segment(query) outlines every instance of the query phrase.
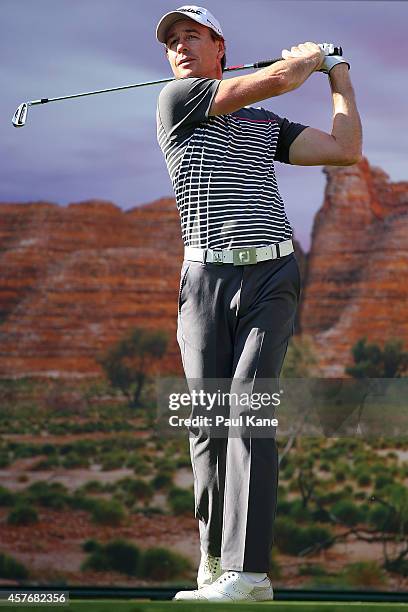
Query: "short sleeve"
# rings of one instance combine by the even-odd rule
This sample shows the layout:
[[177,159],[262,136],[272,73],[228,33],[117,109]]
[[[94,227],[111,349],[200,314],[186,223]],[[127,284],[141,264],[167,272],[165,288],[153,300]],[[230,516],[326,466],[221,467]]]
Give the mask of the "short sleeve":
[[280,127],[276,151],[274,160],[284,163],[290,164],[289,157],[289,149],[291,144],[301,132],[309,126],[304,125],[299,123],[295,123],[288,120],[268,111],[267,111],[269,115],[273,115],[273,117],[278,123]]
[[183,79],[176,79],[165,86],[159,94],[157,110],[159,119],[168,137],[177,136],[181,136],[203,121],[207,119],[211,105],[221,81],[216,79],[187,77]]
[[291,122],[285,118],[280,118],[282,122],[280,128],[276,152],[274,159],[283,163],[290,164],[289,157],[289,149],[291,144],[304,129],[309,126],[298,123]]

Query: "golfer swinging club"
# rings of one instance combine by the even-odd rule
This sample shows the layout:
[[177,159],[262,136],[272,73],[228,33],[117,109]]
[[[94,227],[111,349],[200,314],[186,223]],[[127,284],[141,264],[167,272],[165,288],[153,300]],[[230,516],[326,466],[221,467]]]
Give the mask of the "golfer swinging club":
[[[226,60],[223,32],[217,19],[204,7],[184,6],[162,16],[155,35],[163,45],[175,78],[160,91],[157,109],[158,142],[163,152],[174,189],[185,249],[180,281],[177,334],[186,380],[226,379],[251,381],[252,389],[258,379],[278,379],[292,332],[301,289],[299,270],[292,243],[292,231],[276,181],[273,161],[296,165],[350,165],[360,161],[362,143],[361,126],[349,73],[349,65],[341,56],[326,56],[319,45],[307,42],[282,51],[282,60],[251,74],[222,80]],[[268,577],[277,499],[278,457],[276,438],[212,437],[202,433],[190,437],[190,449],[194,478],[195,515],[199,520],[201,559],[197,578],[198,590],[178,592],[174,599],[220,601],[263,601],[273,599],[273,589]],[[333,121],[331,134],[286,119],[253,104],[297,89],[316,71],[327,73],[333,100]]]

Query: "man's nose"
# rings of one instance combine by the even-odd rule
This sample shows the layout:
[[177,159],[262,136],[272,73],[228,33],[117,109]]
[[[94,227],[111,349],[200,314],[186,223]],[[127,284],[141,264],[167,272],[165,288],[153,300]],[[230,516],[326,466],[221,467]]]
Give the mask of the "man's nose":
[[180,40],[177,45],[177,52],[179,52],[179,53],[185,50],[188,50],[188,47],[185,40]]

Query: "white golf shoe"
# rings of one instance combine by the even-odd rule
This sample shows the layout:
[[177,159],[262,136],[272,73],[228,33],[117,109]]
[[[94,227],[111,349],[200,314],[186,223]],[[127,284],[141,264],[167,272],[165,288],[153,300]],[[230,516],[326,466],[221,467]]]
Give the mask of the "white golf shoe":
[[221,568],[221,557],[215,557],[206,553],[202,552],[201,557],[200,564],[198,570],[197,581],[198,589],[211,584],[221,576],[223,572]]
[[[199,590],[206,586],[210,585],[222,575],[223,571],[221,568],[221,558],[210,555],[202,551],[200,563],[198,570],[197,579],[198,590]],[[190,595],[197,591],[179,591],[173,599],[178,600],[184,600],[195,599]]]
[[270,581],[267,577],[257,583],[251,583],[242,577],[239,572],[227,571],[211,584],[194,591],[182,591],[176,594],[173,600],[189,600],[212,601],[235,602],[266,601],[273,600],[273,589]]

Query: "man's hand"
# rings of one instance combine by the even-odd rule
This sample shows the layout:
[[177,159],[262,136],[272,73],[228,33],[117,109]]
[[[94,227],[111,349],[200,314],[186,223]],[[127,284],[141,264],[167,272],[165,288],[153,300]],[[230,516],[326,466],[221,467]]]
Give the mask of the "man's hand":
[[297,46],[292,46],[290,51],[286,49],[283,49],[281,54],[283,59],[297,58],[314,59],[316,63],[315,71],[319,70],[323,64],[326,57],[324,50],[315,43],[311,42],[305,42],[307,43],[302,43]]

